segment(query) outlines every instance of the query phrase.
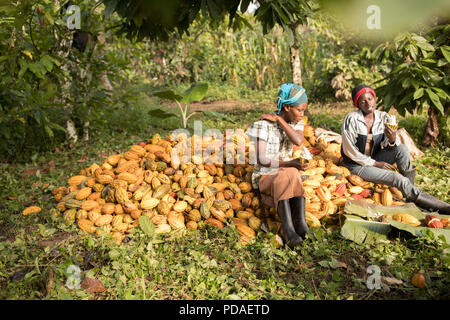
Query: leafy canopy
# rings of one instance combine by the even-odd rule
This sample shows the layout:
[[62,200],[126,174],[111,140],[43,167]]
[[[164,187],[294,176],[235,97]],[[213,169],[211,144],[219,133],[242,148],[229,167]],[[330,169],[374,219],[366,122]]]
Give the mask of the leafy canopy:
[[[212,25],[217,25],[229,15],[229,26],[239,30],[243,25],[250,26],[243,15],[247,10],[252,0],[166,0],[162,6],[160,1],[122,0],[102,0],[106,7],[105,12],[106,18],[115,12],[123,19],[118,33],[124,33],[131,39],[139,41],[146,37],[152,40],[160,40],[167,41],[174,32],[180,34],[187,33],[189,27],[200,15],[209,20]],[[261,0],[255,14],[256,20],[262,24],[264,34],[278,24],[287,30],[289,25],[299,21],[305,24],[307,16],[312,12],[311,6],[307,0]]]

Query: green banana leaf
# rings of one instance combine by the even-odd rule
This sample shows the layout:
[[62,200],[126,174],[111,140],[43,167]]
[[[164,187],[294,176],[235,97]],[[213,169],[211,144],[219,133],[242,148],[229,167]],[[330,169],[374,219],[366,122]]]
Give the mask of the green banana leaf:
[[[375,204],[371,204],[363,200],[348,200],[344,209],[346,219],[341,229],[341,235],[345,238],[360,243],[372,243],[383,239],[387,239],[387,236],[392,227],[409,233],[417,237],[422,237],[431,232],[436,238],[443,237],[447,243],[450,243],[450,228],[439,229],[433,228],[428,228],[425,223],[426,214],[421,211],[415,204],[410,203],[400,206],[391,206],[387,207]],[[404,213],[409,214],[417,218],[422,224],[416,227],[389,218],[385,219],[389,222],[387,223],[365,220],[368,219],[376,219],[382,215],[392,216],[398,213]],[[440,219],[449,216],[433,213],[433,215]]]
[[341,229],[341,235],[345,238],[353,241],[360,244],[365,243],[372,243],[377,242],[380,240],[387,240],[387,236],[391,229],[391,227],[389,224],[378,222],[365,220],[358,216],[350,215],[345,215],[346,219],[344,224]]

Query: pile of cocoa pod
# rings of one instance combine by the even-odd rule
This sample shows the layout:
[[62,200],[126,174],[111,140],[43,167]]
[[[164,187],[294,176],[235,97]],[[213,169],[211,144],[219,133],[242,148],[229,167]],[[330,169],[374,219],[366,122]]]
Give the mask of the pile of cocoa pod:
[[[223,229],[225,221],[235,225],[243,245],[250,243],[261,229],[262,222],[266,221],[267,229],[275,234],[282,232],[281,223],[274,208],[262,206],[256,192],[252,189],[251,178],[254,165],[249,162],[249,153],[254,151],[254,145],[243,130],[236,130],[233,137],[220,138],[179,135],[171,135],[163,139],[158,133],[146,142],[140,142],[132,146],[125,153],[109,155],[102,164],[95,163],[81,170],[79,174],[69,178],[66,185],[53,188],[51,192],[58,203],[50,214],[61,215],[66,224],[77,224],[80,229],[93,234],[109,233],[118,244],[139,224],[139,216],[148,216],[155,226],[155,233],[163,234],[182,229],[194,230],[207,224]],[[344,206],[348,199],[359,199],[387,206],[404,204],[401,192],[397,189],[364,181],[360,177],[350,174],[347,168],[340,165],[340,144],[334,142],[326,143],[321,139],[316,139],[313,128],[306,123],[304,133],[304,146],[314,154],[314,159],[305,160],[309,167],[302,174],[306,203],[306,219],[312,227],[339,227]],[[234,157],[234,164],[219,163],[213,151],[207,158],[194,155],[187,162],[172,158],[174,147],[189,142],[190,149],[211,150],[211,146],[223,146],[225,157]],[[27,208],[22,214],[30,214],[39,209]],[[298,158],[300,153],[294,149],[293,156]],[[246,147],[239,150],[242,143]]]

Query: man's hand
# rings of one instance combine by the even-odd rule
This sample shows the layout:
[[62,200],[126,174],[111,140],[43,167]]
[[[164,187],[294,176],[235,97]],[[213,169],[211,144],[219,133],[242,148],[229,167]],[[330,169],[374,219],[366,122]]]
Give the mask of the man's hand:
[[260,116],[259,120],[266,120],[272,122],[277,122],[279,116],[275,114],[264,114]]
[[390,170],[394,170],[394,167],[390,164],[386,162],[382,161],[377,161],[374,163],[374,167],[376,167],[382,169]]
[[388,139],[390,143],[393,143],[397,140],[396,139],[397,130],[393,130],[393,129],[386,125],[385,128],[384,133],[385,135]]

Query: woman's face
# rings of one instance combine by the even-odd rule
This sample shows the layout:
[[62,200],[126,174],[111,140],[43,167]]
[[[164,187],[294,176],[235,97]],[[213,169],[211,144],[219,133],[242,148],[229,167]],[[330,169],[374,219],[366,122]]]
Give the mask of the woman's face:
[[371,93],[366,92],[361,95],[358,99],[358,107],[365,115],[373,113],[375,110],[376,102],[375,104],[375,99]]
[[307,109],[307,105],[308,103],[307,102],[297,106],[286,106],[285,109],[287,118],[286,120],[291,123],[296,123],[300,121],[304,115],[305,110]]

